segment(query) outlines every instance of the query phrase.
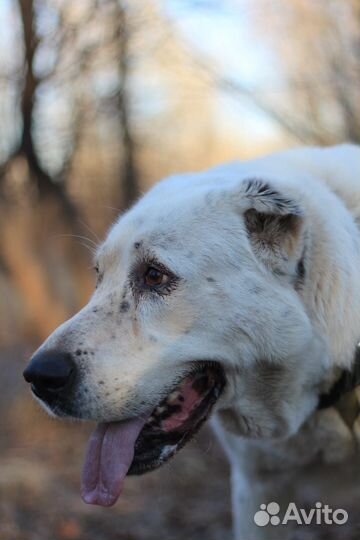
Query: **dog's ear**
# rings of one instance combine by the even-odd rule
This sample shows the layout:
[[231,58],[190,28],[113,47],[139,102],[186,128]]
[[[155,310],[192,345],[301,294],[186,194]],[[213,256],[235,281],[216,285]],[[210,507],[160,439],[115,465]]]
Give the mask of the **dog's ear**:
[[262,260],[264,264],[277,274],[296,278],[305,271],[303,258],[305,242],[305,226],[304,213],[298,204],[265,181],[257,179],[245,180],[241,187],[241,202],[246,228],[253,248],[257,256]]

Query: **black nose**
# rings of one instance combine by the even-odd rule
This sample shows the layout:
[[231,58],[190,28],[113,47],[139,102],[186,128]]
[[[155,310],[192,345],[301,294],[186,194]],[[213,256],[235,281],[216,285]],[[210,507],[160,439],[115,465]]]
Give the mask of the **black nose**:
[[24,370],[23,375],[26,381],[32,384],[32,388],[36,395],[40,397],[45,397],[49,392],[53,394],[68,388],[73,380],[75,371],[75,366],[72,357],[69,353],[52,350],[38,352],[34,355],[26,369]]

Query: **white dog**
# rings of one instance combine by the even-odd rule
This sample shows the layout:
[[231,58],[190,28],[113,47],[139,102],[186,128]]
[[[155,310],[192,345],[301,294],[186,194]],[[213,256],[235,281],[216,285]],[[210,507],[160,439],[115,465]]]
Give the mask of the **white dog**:
[[268,502],[275,501],[269,512],[277,513],[291,501],[305,508],[325,503],[347,473],[348,489],[358,483],[352,475],[360,463],[355,450],[360,431],[358,399],[352,389],[359,383],[355,351],[360,335],[360,149],[350,144],[326,149],[303,148],[248,162],[225,165],[203,172],[172,177],[158,184],[115,224],[96,255],[97,287],[87,306],[53,333],[33,357],[24,374],[38,400],[55,416],[97,420],[100,424],[90,440],[83,476],[82,494],[85,502],[109,506],[118,499],[126,473],[139,473],[156,468],[173,456],[192,436],[213,410],[215,429],[231,461],[236,540],[281,539],[296,538],[301,525],[295,519],[279,528],[277,519],[264,528],[254,522],[254,514]]

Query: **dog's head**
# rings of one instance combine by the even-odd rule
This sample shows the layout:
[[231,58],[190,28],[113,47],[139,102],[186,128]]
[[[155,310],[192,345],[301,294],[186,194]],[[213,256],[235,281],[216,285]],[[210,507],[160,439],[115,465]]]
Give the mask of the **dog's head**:
[[[280,437],[294,433],[316,405],[318,389],[326,361],[326,351],[307,314],[302,297],[307,277],[307,218],[300,204],[288,194],[278,190],[272,183],[257,179],[230,180],[225,185],[206,175],[172,178],[159,184],[115,224],[96,256],[97,287],[88,304],[76,315],[55,331],[35,354],[25,373],[35,395],[47,409],[57,416],[96,420],[102,424],[90,444],[89,482],[94,484],[94,462],[102,460],[100,448],[107,439],[111,454],[127,440],[126,462],[132,473],[157,467],[173,455],[197,430],[215,405],[230,428],[247,436]],[[89,496],[86,500],[111,504],[112,497]],[[105,429],[108,422],[115,433]],[[116,474],[109,465],[109,476]]]

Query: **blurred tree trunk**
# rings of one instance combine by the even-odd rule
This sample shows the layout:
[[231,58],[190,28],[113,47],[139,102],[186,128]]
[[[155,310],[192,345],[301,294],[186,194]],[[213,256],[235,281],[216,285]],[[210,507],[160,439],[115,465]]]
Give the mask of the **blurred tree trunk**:
[[[21,77],[16,81],[21,121],[20,135],[9,156],[0,166],[0,178],[4,177],[4,195],[0,213],[0,272],[7,272],[8,288],[20,294],[21,302],[20,331],[30,337],[43,338],[66,318],[72,312],[84,303],[92,286],[92,280],[86,270],[89,266],[89,255],[79,249],[72,237],[74,232],[81,233],[77,209],[69,198],[63,181],[68,173],[70,157],[58,174],[50,174],[44,167],[40,157],[41,149],[37,148],[33,133],[37,123],[35,106],[39,88],[48,79],[48,75],[37,76],[35,69],[35,57],[42,38],[37,32],[36,23],[38,5],[35,0],[16,0],[23,42],[23,53]],[[61,237],[71,237],[68,242],[61,242]]]
[[122,155],[123,153],[122,166],[120,172],[120,183],[122,195],[123,207],[128,208],[134,202],[139,195],[139,180],[136,165],[135,148],[135,144],[133,136],[131,132],[129,113],[129,107],[126,89],[122,88],[119,93],[118,100],[118,110],[120,119],[121,129]]
[[136,164],[136,145],[131,122],[131,101],[128,88],[129,80],[129,66],[130,60],[129,43],[131,31],[127,19],[126,8],[116,0],[114,0],[114,7],[116,24],[115,31],[115,37],[117,45],[118,62],[118,66],[120,81],[120,86],[117,97],[117,111],[119,116],[119,120],[121,133],[121,144],[122,160],[120,172],[120,195],[122,202],[122,208],[128,208],[134,202],[139,195],[139,175]]
[[18,156],[22,156],[26,159],[29,169],[30,181],[37,187],[38,193],[40,198],[44,198],[51,197],[58,201],[66,217],[70,221],[74,221],[76,214],[76,210],[67,195],[62,184],[53,180],[50,176],[43,168],[38,156],[35,146],[33,136],[33,124],[35,97],[39,86],[42,81],[34,74],[34,59],[39,43],[39,38],[36,33],[34,15],[34,0],[18,0],[19,5],[20,17],[23,32],[24,52],[23,85],[21,95],[21,103],[22,131],[18,147],[15,151],[12,157]]

